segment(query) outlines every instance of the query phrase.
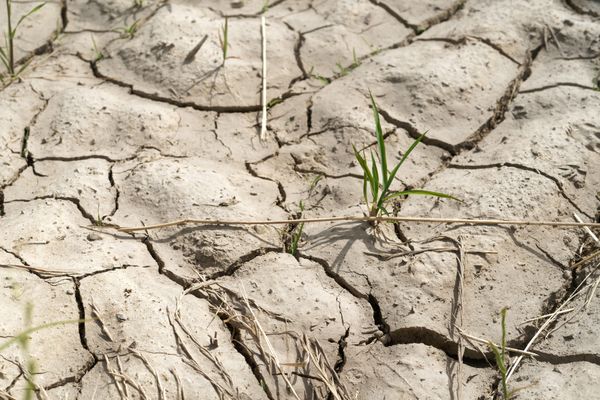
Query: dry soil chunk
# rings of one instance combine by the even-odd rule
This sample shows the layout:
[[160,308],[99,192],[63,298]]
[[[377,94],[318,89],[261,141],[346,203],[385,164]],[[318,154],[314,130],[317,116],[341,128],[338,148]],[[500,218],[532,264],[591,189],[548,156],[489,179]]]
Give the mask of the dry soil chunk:
[[[457,348],[449,343],[454,335],[451,319],[458,301],[455,290],[458,281],[457,244],[445,238],[431,239],[426,243],[414,243],[414,250],[393,241],[393,232],[386,232],[387,240],[375,239],[366,224],[340,224],[328,226],[306,226],[306,240],[300,248],[301,253],[324,260],[332,274],[338,275],[346,288],[360,296],[373,296],[379,304],[382,319],[389,328],[389,343],[406,343],[406,337],[447,345],[449,350]],[[563,272],[531,243],[515,242],[509,234],[500,229],[472,229],[443,234],[448,237],[462,236],[463,247],[469,252],[465,265],[464,302],[465,307],[463,329],[473,335],[499,341],[498,313],[502,307],[509,305],[513,315],[529,315],[543,313],[547,298],[564,290]],[[509,318],[508,325],[509,338],[516,339],[521,335],[518,318]],[[427,238],[434,238],[438,233],[431,227]],[[477,358],[476,349],[468,354]]]
[[[72,280],[65,279],[54,282],[47,282],[23,269],[16,269],[1,267],[2,290],[0,292],[0,317],[2,321],[0,328],[0,344],[30,327],[61,321],[70,320],[76,321],[80,318],[74,294],[75,290]],[[81,346],[77,322],[71,322],[39,330],[30,334],[28,353],[37,365],[36,383],[44,386],[75,375],[92,361],[92,355]],[[3,351],[0,360],[0,375],[3,388],[9,385],[11,380],[17,378],[19,372],[11,361],[26,365],[23,350],[16,343]],[[0,263],[20,265],[20,261],[0,249]],[[18,399],[23,397],[18,384],[13,393]],[[31,306],[31,319],[29,327],[26,320],[27,308]]]
[[430,0],[415,2],[407,2],[400,0],[376,0],[372,2],[387,10],[394,15],[418,31],[421,31],[438,22],[449,17],[460,7],[466,2],[463,0]]
[[[575,211],[586,214],[590,219],[595,214],[598,202],[594,199],[600,182],[600,177],[596,172],[600,167],[600,114],[589,111],[600,108],[600,95],[592,91],[580,88],[566,87],[557,87],[550,89],[519,95],[515,100],[504,122],[478,144],[478,151],[465,153],[455,159],[455,165],[470,168],[507,164],[517,173],[519,167],[527,168],[534,174],[538,171],[546,175],[549,181],[555,180],[556,192],[561,193],[576,206]],[[505,194],[498,193],[501,199],[499,204],[519,190],[519,185],[505,185]],[[539,214],[539,219],[548,219],[549,215]],[[527,200],[523,199],[516,207],[524,205]],[[538,209],[547,213],[548,209]]]
[[[129,268],[84,278],[81,282],[81,295],[86,314],[92,316],[97,315],[100,319],[86,323],[87,342],[92,352],[108,355],[108,365],[104,356],[100,356],[100,361],[82,382],[82,396],[89,399],[97,389],[97,396],[110,399],[118,395],[109,371],[113,368],[118,368],[115,356],[119,355],[125,374],[135,379],[152,400],[158,397],[157,379],[161,380],[167,398],[175,398],[177,391],[177,384],[173,374],[177,374],[186,395],[195,398],[219,399],[219,393],[212,383],[216,383],[230,393],[244,394],[252,398],[264,399],[264,393],[243,358],[234,348],[230,334],[209,309],[208,303],[193,296],[187,296],[181,301],[179,311],[183,326],[175,320],[176,301],[181,292],[181,288],[153,270],[145,268]],[[183,325],[190,335],[184,333]],[[92,313],[93,307],[98,313]]]
[[571,86],[578,86],[591,89],[598,87],[598,76],[600,76],[600,58],[595,60],[583,59],[565,59],[554,56],[550,56],[544,53],[536,58],[532,66],[532,71],[531,75],[520,87],[521,92],[533,91],[539,89],[546,88],[558,85]]
[[592,382],[598,382],[600,378],[600,367],[594,363],[580,362],[573,362],[565,364],[554,365],[550,363],[544,363],[532,361],[527,361],[519,368],[514,377],[509,388],[514,389],[519,389],[518,396],[525,399],[572,400],[587,398],[593,398],[597,396],[597,386]]
[[356,400],[366,400],[375,398],[404,399],[454,399],[458,385],[462,385],[462,393],[465,398],[474,399],[489,393],[491,383],[493,379],[493,370],[485,368],[474,368],[467,365],[462,366],[461,382],[457,381],[458,362],[450,358],[441,350],[421,344],[398,345],[386,347],[377,342],[367,346],[349,346],[346,350],[347,361],[342,372],[342,381]]
[[405,27],[384,10],[366,1],[348,0],[335,0],[337,1],[318,2],[308,9],[289,14],[282,19],[302,34],[298,45],[299,57],[305,73],[322,77],[331,77],[338,74],[345,74],[360,63],[360,59],[376,51],[399,43],[406,39],[412,32],[409,28]]
[[[61,4],[57,1],[48,1],[42,8],[25,18],[17,28],[14,40],[14,56],[15,62],[33,53],[36,49],[40,48],[55,37],[57,30],[61,28],[63,23],[61,19]],[[16,2],[11,2],[12,15],[11,19],[13,30],[21,18],[43,2]],[[3,2],[0,6],[0,25],[4,34],[6,34],[7,21],[6,2]],[[20,65],[14,67],[18,71],[21,67]]]
[[36,175],[31,168],[24,171],[16,182],[5,189],[5,200],[9,202],[13,200],[29,200],[42,197],[49,198],[53,197],[78,199],[81,205],[87,214],[101,217],[111,214],[115,208],[115,190],[111,186],[109,177],[110,171],[110,164],[106,161],[99,158],[69,162],[55,161],[41,161],[35,163]]
[[[430,42],[417,42],[407,47],[391,50],[375,57],[355,70],[351,76],[337,80],[314,96],[312,112],[313,130],[318,131],[326,126],[353,124],[363,127],[366,121],[373,121],[368,116],[371,112],[368,107],[368,90],[373,93],[385,120],[398,126],[406,127],[417,133],[429,131],[428,138],[437,140],[441,146],[454,146],[465,140],[491,117],[497,101],[503,96],[511,81],[518,74],[516,65],[489,47],[476,41],[468,41],[464,44],[455,45],[440,41]],[[492,70],[496,77],[492,80],[488,79]]]
[[[267,334],[274,353],[288,373],[292,374],[295,390],[306,395],[300,398],[326,398],[326,391],[318,379],[310,379],[317,374],[313,363],[306,363],[306,353],[301,340],[304,334],[310,340],[318,340],[324,350],[323,356],[327,358],[333,367],[338,357],[338,342],[342,340],[355,344],[368,337],[362,331],[374,332],[372,321],[372,310],[366,299],[359,299],[347,292],[328,276],[320,265],[305,259],[298,261],[288,254],[269,253],[242,265],[233,275],[220,278],[216,290],[221,297],[212,297],[213,305],[218,310],[236,310],[237,316],[229,319],[244,321],[240,338],[253,355],[271,393],[285,393],[285,383],[277,377],[260,349],[269,349],[265,338],[257,331],[247,328],[254,326],[254,317]],[[288,394],[282,398],[294,398]]]
[[[223,65],[223,53],[221,44],[225,19],[202,7],[173,4],[162,8],[140,28],[133,39],[116,41],[109,48],[110,56],[101,60],[97,66],[101,73],[130,85],[137,90],[175,101],[215,109],[259,109],[260,100],[262,59],[261,61],[261,32],[259,19],[228,19],[228,43],[227,60]],[[269,22],[267,27],[269,34],[267,56],[270,65],[278,67],[269,69],[269,97],[277,97],[285,92],[291,80],[300,74],[294,58],[294,35],[283,23]],[[194,49],[202,43],[201,47],[196,52]]]
[[17,253],[32,266],[73,274],[84,274],[125,265],[149,265],[154,264],[144,245],[132,239],[125,237],[118,238],[107,234],[100,234],[101,240],[89,241],[88,236],[93,232],[85,227],[91,225],[91,221],[83,217],[75,204],[71,201],[46,199],[23,202],[12,202],[5,205],[6,214],[2,219],[3,229],[0,233],[0,245]]
[[26,164],[25,158],[20,156],[23,148],[23,141],[25,133],[25,128],[29,126],[31,121],[45,106],[45,101],[38,96],[29,86],[24,84],[14,83],[0,92],[0,126],[3,127],[0,136],[0,185],[3,186],[13,180],[17,175],[20,169],[24,168]]
[[[597,333],[597,328],[600,321],[600,296],[596,290],[595,286],[598,280],[597,263],[593,260],[584,267],[580,267],[575,271],[576,276],[574,281],[577,285],[581,285],[579,295],[562,309],[573,309],[574,311],[559,316],[555,325],[556,328],[548,338],[535,346],[535,350],[547,354],[552,358],[577,360],[594,362],[600,358],[600,340]],[[581,282],[586,278],[585,282]]]
[[76,0],[70,0],[67,9],[67,15],[68,23],[67,32],[87,30],[95,31],[96,36],[103,31],[121,31],[135,23],[142,21],[150,15],[162,1],[158,0],[143,0],[139,1],[140,5],[137,5],[138,1],[130,0],[108,0],[98,1]]
[[593,0],[572,0],[567,2],[572,8],[578,12],[585,13],[596,17],[600,17],[600,4]]
[[[138,226],[142,220],[145,225],[188,218],[234,220],[286,219],[287,215],[276,205],[279,194],[277,186],[274,182],[254,177],[247,172],[243,164],[230,161],[219,162],[197,158],[161,159],[145,163],[130,162],[114,169],[115,181],[120,192],[119,209],[114,218],[120,226],[131,225]],[[222,271],[239,258],[260,248],[280,246],[280,234],[272,227],[201,227],[189,229],[174,228],[156,231],[152,234],[153,244],[168,270],[189,277],[197,277],[198,272],[206,274]]]
[[53,97],[45,110],[39,117],[31,132],[30,147],[36,158],[54,157],[63,158],[73,158],[89,156],[99,156],[110,159],[121,159],[133,156],[141,148],[155,148],[167,153],[184,154],[219,154],[223,148],[218,144],[209,145],[207,139],[213,142],[214,114],[196,111],[163,104],[128,95],[126,90],[112,86],[101,86],[93,88],[79,87],[64,90]]
[[457,39],[467,36],[475,36],[488,40],[498,46],[511,57],[518,61],[522,60],[528,48],[533,47],[539,43],[542,33],[539,26],[542,22],[544,17],[548,16],[548,2],[539,0],[530,1],[526,0],[515,2],[511,0],[487,0],[476,2],[469,1],[450,20],[432,27],[422,35],[427,38],[439,38],[443,37]]

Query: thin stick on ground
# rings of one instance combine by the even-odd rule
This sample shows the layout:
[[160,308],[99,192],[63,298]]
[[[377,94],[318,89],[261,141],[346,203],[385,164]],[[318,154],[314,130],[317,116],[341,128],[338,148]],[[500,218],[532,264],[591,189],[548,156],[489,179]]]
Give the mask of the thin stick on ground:
[[[583,228],[590,237],[598,244],[600,244],[600,241],[596,235],[590,230],[588,226],[584,226]],[[575,213],[573,213],[573,215],[576,221],[580,223],[582,223],[583,222],[579,216]]]
[[121,232],[129,233],[140,231],[170,227],[174,226],[193,225],[280,225],[306,223],[341,222],[374,222],[378,223],[389,222],[425,223],[479,225],[512,225],[535,226],[546,226],[556,228],[578,228],[587,227],[600,228],[600,223],[588,223],[557,221],[539,221],[484,219],[450,218],[408,217],[390,217],[376,216],[372,217],[364,216],[334,216],[332,217],[309,218],[285,220],[231,220],[209,219],[184,219],[158,224],[135,227],[121,227],[117,225],[111,225],[107,227],[116,229]]
[[457,273],[457,278],[459,281],[457,286],[456,301],[453,318],[452,335],[459,332],[458,339],[458,366],[456,376],[456,380],[457,384],[456,393],[457,400],[462,400],[462,378],[463,356],[465,348],[462,335],[460,335],[460,330],[463,326],[464,284],[464,274],[466,258],[466,254],[460,237],[456,241],[456,245],[458,250],[457,261],[458,270]]
[[262,108],[262,115],[260,139],[265,141],[267,130],[267,65],[266,42],[266,23],[264,14],[261,18],[262,49],[262,94],[261,98]]

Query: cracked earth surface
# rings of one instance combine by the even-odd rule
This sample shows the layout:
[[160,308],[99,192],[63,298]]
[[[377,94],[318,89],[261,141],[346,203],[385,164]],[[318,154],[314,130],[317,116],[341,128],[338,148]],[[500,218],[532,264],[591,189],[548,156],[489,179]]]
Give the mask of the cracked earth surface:
[[[390,161],[396,163],[420,132],[430,132],[403,167],[393,189],[422,187],[459,196],[464,203],[413,197],[396,202],[393,213],[408,216],[572,221],[573,212],[588,222],[600,219],[600,8],[594,0],[291,0],[265,1],[145,0],[138,6],[131,0],[51,0],[22,24],[16,38],[15,59],[29,64],[20,78],[0,90],[0,340],[8,340],[28,327],[65,320],[80,320],[31,332],[27,353],[15,345],[0,353],[0,399],[21,399],[32,380],[40,399],[492,399],[500,379],[487,346],[463,340],[459,332],[500,343],[499,310],[508,306],[507,336],[509,346],[524,349],[543,320],[535,318],[558,310],[583,281],[597,279],[597,245],[580,229],[401,223],[383,226],[377,236],[365,222],[305,224],[296,257],[288,253],[292,226],[174,227],[134,234],[119,233],[109,226],[140,226],[187,218],[241,220],[287,219],[303,217],[362,216],[362,176],[351,147],[369,149],[375,146],[369,89],[379,105]],[[597,398],[600,375],[600,294],[575,298],[576,315],[564,314],[532,348],[537,358],[525,358],[509,384],[525,399]],[[266,16],[268,112],[267,137],[260,141],[262,70],[260,17]],[[219,32],[228,18],[228,58],[223,65]],[[37,363],[34,379],[25,374],[28,355]],[[22,16],[32,4],[16,2],[12,13]],[[318,373],[325,359],[333,386]],[[137,23],[133,37],[124,37],[123,28]],[[319,352],[321,363],[308,362],[311,352]],[[275,354],[285,375],[273,365]],[[1,4],[0,25],[7,24]]]

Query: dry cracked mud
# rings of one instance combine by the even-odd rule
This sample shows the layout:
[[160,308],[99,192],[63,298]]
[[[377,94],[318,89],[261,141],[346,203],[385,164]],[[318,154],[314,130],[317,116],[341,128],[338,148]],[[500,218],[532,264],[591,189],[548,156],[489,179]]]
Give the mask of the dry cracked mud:
[[[376,149],[370,92],[379,106],[390,164],[399,162],[412,142],[425,130],[428,134],[399,171],[393,190],[421,187],[458,196],[463,202],[417,196],[395,200],[389,211],[398,216],[487,219],[572,221],[574,212],[586,222],[600,222],[600,6],[593,0],[276,0],[52,0],[21,23],[15,38],[15,60],[24,68],[17,80],[3,74],[0,105],[0,346],[25,331],[24,339],[0,350],[0,399],[22,399],[32,387],[38,399],[502,399],[500,374],[487,341],[502,342],[500,310],[507,306],[506,338],[510,348],[530,350],[534,357],[511,352],[509,386],[522,399],[590,399],[598,397],[600,370],[600,264],[597,239],[581,228],[559,229],[547,226],[394,223],[373,227],[366,222],[305,223],[295,254],[290,254],[295,225],[174,226],[126,234],[115,227],[144,226],[184,219],[252,221],[363,215],[362,172],[352,149]],[[263,39],[266,43],[267,132],[261,138]],[[26,13],[37,2],[13,2],[13,21]],[[4,1],[0,6],[0,26],[5,32],[7,21]]]

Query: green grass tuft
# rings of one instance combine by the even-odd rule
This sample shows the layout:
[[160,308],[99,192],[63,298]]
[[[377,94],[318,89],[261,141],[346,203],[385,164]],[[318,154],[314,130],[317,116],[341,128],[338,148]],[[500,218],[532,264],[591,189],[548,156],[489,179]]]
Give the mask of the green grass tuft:
[[19,70],[15,69],[14,41],[18,28],[23,21],[31,15],[39,11],[46,3],[42,3],[35,6],[28,12],[20,17],[17,23],[13,28],[12,23],[12,0],[6,0],[6,11],[7,23],[6,30],[4,33],[4,45],[0,47],[0,61],[4,66],[9,76],[13,78],[20,74],[29,63],[25,63]]
[[461,201],[455,197],[447,194],[421,189],[414,189],[399,191],[392,191],[391,186],[396,176],[399,169],[409,156],[414,149],[422,140],[425,136],[425,133],[415,140],[409,148],[403,155],[400,161],[390,171],[388,167],[385,140],[381,125],[378,108],[376,103],[371,93],[370,94],[371,103],[373,111],[377,144],[377,158],[372,151],[369,159],[364,153],[362,154],[353,146],[355,157],[363,171],[363,197],[369,211],[369,216],[374,218],[383,214],[389,214],[385,207],[386,203],[395,197],[413,195],[425,195]]

